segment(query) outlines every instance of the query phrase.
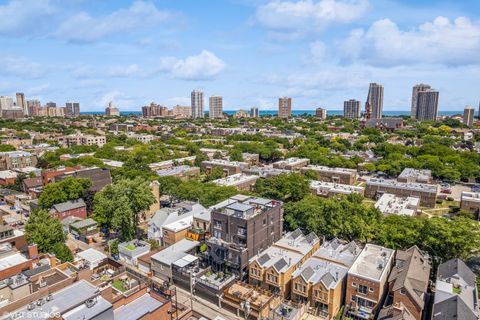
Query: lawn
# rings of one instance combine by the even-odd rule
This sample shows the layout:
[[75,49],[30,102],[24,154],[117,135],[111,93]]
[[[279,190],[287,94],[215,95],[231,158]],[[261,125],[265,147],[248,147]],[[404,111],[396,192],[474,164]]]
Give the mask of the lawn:
[[126,289],[122,280],[116,279],[118,280],[116,280],[112,282],[112,286],[121,292],[125,292],[126,290]]
[[131,251],[135,250],[136,248],[137,247],[133,244],[129,244],[126,246],[126,250],[127,249]]

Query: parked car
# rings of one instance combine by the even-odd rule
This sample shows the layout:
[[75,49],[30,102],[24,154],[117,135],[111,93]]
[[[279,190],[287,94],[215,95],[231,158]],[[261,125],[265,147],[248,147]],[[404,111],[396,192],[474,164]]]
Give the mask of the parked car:
[[441,191],[441,193],[447,194],[451,194],[452,192],[452,190],[448,188],[442,188]]

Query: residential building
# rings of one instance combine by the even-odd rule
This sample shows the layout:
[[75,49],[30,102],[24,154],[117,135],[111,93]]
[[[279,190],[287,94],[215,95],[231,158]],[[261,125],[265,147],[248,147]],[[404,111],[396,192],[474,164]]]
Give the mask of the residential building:
[[76,117],[80,115],[80,104],[77,102],[66,102],[65,109],[65,116],[70,117]]
[[348,119],[357,119],[361,117],[361,110],[360,101],[352,99],[351,99],[347,101],[344,101],[344,117]]
[[[38,257],[38,250],[35,244],[28,247],[28,256],[24,254],[20,251],[12,247],[12,244],[3,242],[0,247],[0,282],[8,278],[15,276],[20,273],[24,271],[33,269],[33,264],[34,260],[37,261]],[[5,231],[4,227],[0,227],[0,232],[2,228]]]
[[243,118],[247,118],[249,117],[249,113],[245,110],[243,109],[241,109],[237,111],[234,115],[234,117],[238,119]]
[[424,91],[419,91],[417,99],[417,117],[416,115],[417,120],[422,121],[431,120],[435,121],[437,117],[438,111],[439,92],[433,89],[429,89]]
[[142,107],[142,116],[145,118],[161,117],[165,117],[168,116],[168,109],[166,106],[162,106],[154,103],[155,102],[151,102],[150,105]]
[[203,92],[198,90],[193,90],[191,93],[191,112],[192,116],[194,119],[199,118],[203,118],[204,116],[204,103]]
[[254,166],[247,169],[244,169],[243,172],[247,174],[256,175],[260,176],[262,178],[268,178],[274,176],[276,176],[282,174],[289,174],[292,172],[289,170],[273,168],[272,166]]
[[392,132],[396,130],[401,129],[404,127],[404,123],[403,119],[399,118],[384,118],[380,119],[374,118],[368,118],[370,119],[366,119],[361,123],[362,127],[367,128],[375,128],[386,131],[390,131]]
[[250,117],[254,118],[258,118],[259,116],[259,108],[257,107],[252,107],[250,111]]
[[95,237],[99,235],[99,228],[97,222],[90,218],[82,220],[77,220],[73,222],[68,225],[68,232],[72,234],[75,238],[88,243]]
[[298,171],[302,168],[306,166],[310,163],[310,159],[306,158],[303,158],[291,157],[286,159],[278,161],[274,163],[273,164],[273,168],[278,169],[283,169],[293,171]]
[[231,175],[223,178],[217,179],[212,181],[212,183],[222,186],[227,186],[234,187],[239,190],[252,191],[257,179],[260,177],[256,175],[249,175],[242,173],[236,173],[238,174]]
[[347,243],[342,241],[335,237],[333,240],[322,243],[321,247],[292,274],[292,301],[307,304],[312,310],[314,314],[329,319],[333,319],[338,313],[343,305],[346,280],[348,271],[360,253],[362,251],[354,241]]
[[172,113],[174,117],[183,118],[188,118],[192,117],[192,108],[189,106],[183,106],[177,105],[172,108]]
[[309,165],[300,169],[303,174],[308,171],[312,171],[317,173],[319,181],[329,182],[343,184],[352,185],[356,183],[358,175],[357,170],[353,169],[341,168],[335,168],[323,166],[315,165]]
[[473,107],[469,106],[466,106],[464,110],[463,119],[463,124],[467,125],[468,127],[472,127],[473,125],[474,120],[475,116],[474,115],[474,111]]
[[141,256],[145,255],[146,253],[150,252],[151,245],[147,242],[135,239],[130,241],[121,243],[118,244],[119,259],[124,262],[128,264],[136,266],[137,264],[137,259]]
[[106,141],[106,137],[102,135],[93,135],[75,134],[71,134],[73,135],[69,135],[61,137],[58,140],[59,143],[67,147],[70,147],[74,145],[97,145],[98,147],[102,147],[105,145]]
[[27,104],[25,97],[25,95],[26,94],[18,92],[20,93],[16,93],[16,106],[22,110],[24,115],[27,116],[29,116],[29,112]]
[[396,250],[394,266],[388,279],[388,293],[387,304],[380,312],[378,319],[396,319],[405,313],[412,316],[411,319],[419,320],[423,320],[424,310],[427,306],[429,280],[431,265],[429,257],[417,247],[413,246],[406,250]]
[[105,110],[105,116],[112,117],[116,117],[120,116],[120,112],[118,108],[114,105],[112,101],[110,101],[107,106]]
[[0,171],[0,185],[3,186],[11,185],[15,184],[17,177],[18,173],[14,171],[10,170],[4,170]]
[[437,273],[437,277],[435,287],[435,294],[432,315],[433,320],[455,319],[476,320],[480,318],[478,301],[477,280],[476,275],[472,271],[462,260],[455,258],[439,265]]
[[366,181],[365,196],[372,199],[376,199],[385,193],[393,194],[399,197],[416,197],[420,198],[420,206],[431,207],[431,208],[435,207],[436,199],[438,191],[438,186],[433,184],[411,183],[400,182],[393,180],[372,178]]
[[420,91],[421,92],[426,91],[431,89],[431,86],[427,84],[418,84],[413,87],[412,91],[411,106],[411,118],[416,119],[417,119],[418,95]]
[[420,202],[420,198],[416,197],[398,197],[392,194],[384,193],[380,197],[375,204],[374,207],[378,209],[385,215],[389,215],[393,214],[400,215],[416,216],[418,211]]
[[465,210],[471,212],[478,218],[480,213],[480,193],[463,191],[461,194],[461,196],[460,209]]
[[278,100],[278,117],[281,118],[287,118],[291,117],[292,107],[292,99],[289,97],[280,97]]
[[388,289],[388,277],[393,265],[395,251],[378,245],[367,243],[361,253],[348,271],[347,279],[345,305],[348,308],[347,313],[349,316],[367,319],[376,315],[378,311],[382,306]]
[[322,181],[310,180],[310,188],[313,194],[319,196],[330,198],[339,195],[347,195],[353,193],[357,193],[363,195],[365,191],[365,188],[361,186],[348,185]]
[[230,161],[218,159],[214,159],[207,161],[203,161],[201,164],[201,168],[203,172],[209,173],[215,168],[217,167],[222,169],[224,173],[225,176],[241,173],[243,169],[245,169],[249,167],[249,165],[245,162]]
[[0,224],[0,246],[4,246],[5,244],[9,244],[10,246],[15,248],[17,250],[22,250],[26,248],[27,247],[27,243],[26,238],[24,232],[16,228],[10,227],[12,226]]
[[216,205],[211,208],[211,236],[206,242],[208,249],[207,261],[214,271],[223,271],[228,266],[229,270],[243,278],[247,273],[249,259],[266,249],[281,238],[283,227],[283,211],[281,202],[274,200],[241,195],[236,195]]
[[54,205],[49,211],[52,216],[60,220],[62,220],[68,217],[77,217],[81,219],[86,219],[87,215],[87,210],[86,205],[83,199],[79,199],[75,200],[71,200],[61,203]]
[[212,119],[219,118],[223,118],[223,100],[221,96],[213,96],[209,97],[209,118]]
[[425,169],[421,169],[405,168],[400,174],[397,178],[397,181],[407,183],[421,183],[428,184],[432,183],[432,175],[431,170]]
[[371,118],[376,119],[381,119],[383,112],[383,107],[384,89],[383,85],[375,83],[370,83],[369,88],[368,94],[366,102],[366,118],[369,119]]
[[22,169],[28,167],[36,167],[37,163],[37,157],[29,152],[23,151],[9,151],[7,152],[0,152],[0,170],[9,170]]
[[327,110],[323,108],[317,108],[315,112],[315,116],[319,119],[322,120],[326,120],[327,116]]
[[199,176],[200,172],[200,168],[198,167],[193,167],[186,165],[180,165],[180,166],[164,169],[162,169],[155,172],[161,177],[170,176],[172,176],[177,177],[183,180],[186,180],[194,178]]
[[86,178],[91,180],[92,184],[88,191],[96,192],[100,191],[104,187],[112,183],[112,179],[111,174],[109,169],[94,167],[84,168],[77,169],[73,171],[64,171],[62,174],[54,176],[54,182],[60,181],[68,177],[81,178]]
[[0,96],[0,111],[6,110],[10,110],[13,109],[14,105],[14,102],[12,98],[8,96]]
[[314,233],[305,236],[299,228],[297,230],[287,233],[284,237],[262,252],[250,259],[249,264],[249,283],[263,288],[284,298],[290,298],[292,275],[300,266],[304,262],[320,247],[320,241]]

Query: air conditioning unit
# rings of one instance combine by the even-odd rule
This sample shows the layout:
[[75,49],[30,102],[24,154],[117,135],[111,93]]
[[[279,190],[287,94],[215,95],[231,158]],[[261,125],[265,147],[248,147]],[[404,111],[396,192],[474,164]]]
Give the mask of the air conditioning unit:
[[91,298],[87,300],[86,299],[85,304],[87,308],[91,308],[95,305],[97,301],[96,302],[96,298]]

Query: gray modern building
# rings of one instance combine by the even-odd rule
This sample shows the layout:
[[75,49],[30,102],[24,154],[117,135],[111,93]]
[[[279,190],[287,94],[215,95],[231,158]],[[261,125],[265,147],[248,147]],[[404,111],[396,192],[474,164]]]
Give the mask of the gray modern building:
[[416,117],[419,121],[432,120],[436,120],[438,112],[439,91],[432,89],[427,90],[418,92],[417,101]]
[[250,115],[252,118],[256,118],[259,117],[259,109],[256,107],[252,107],[250,111]]
[[473,107],[470,106],[466,106],[464,110],[463,119],[463,124],[464,124],[470,127],[473,126],[474,118],[474,111]]
[[191,93],[191,104],[192,116],[194,119],[197,118],[203,118],[204,116],[204,101],[203,92],[198,90],[193,90]]
[[383,108],[384,89],[383,85],[375,83],[370,83],[369,88],[366,104],[366,117],[369,118],[379,119],[382,118]]
[[411,109],[411,118],[417,119],[417,109],[418,97],[418,93],[424,91],[431,89],[431,86],[427,84],[418,84],[414,86],[412,90]]
[[211,96],[209,99],[209,118],[213,119],[216,118],[223,118],[223,100],[221,96]]
[[344,101],[344,117],[348,119],[356,119],[360,118],[361,114],[361,105],[360,101],[353,99],[351,99],[347,101]]

